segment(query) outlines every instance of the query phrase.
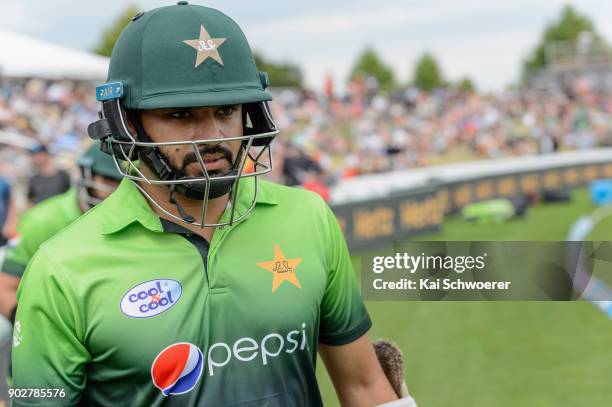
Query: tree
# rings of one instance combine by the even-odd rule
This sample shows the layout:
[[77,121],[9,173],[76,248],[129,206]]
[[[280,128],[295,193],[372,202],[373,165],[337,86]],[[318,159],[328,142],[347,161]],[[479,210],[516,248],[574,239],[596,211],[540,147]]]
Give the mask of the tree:
[[276,63],[265,59],[262,55],[257,52],[254,52],[254,57],[257,69],[268,73],[269,77],[270,85],[274,87],[289,87],[302,88],[303,79],[301,69],[297,65],[290,63]]
[[118,17],[113,23],[103,30],[102,35],[98,44],[93,51],[99,55],[110,56],[116,41],[122,31],[136,14],[140,11],[138,7],[134,5],[131,5],[120,15]]
[[437,61],[431,53],[425,52],[419,59],[415,65],[413,83],[418,88],[425,91],[430,91],[435,88],[445,86],[445,82],[442,76],[441,70]]
[[350,77],[351,79],[358,76],[367,77],[373,76],[372,77],[376,78],[381,89],[385,91],[391,90],[395,85],[395,78],[392,69],[383,62],[375,52],[375,51],[370,48],[366,48],[357,59],[352,69]]
[[473,92],[476,90],[475,86],[473,82],[470,78],[466,77],[460,80],[456,83],[456,87],[459,91],[464,92]]
[[586,16],[579,13],[571,6],[567,5],[562,10],[560,18],[557,22],[548,25],[545,30],[539,43],[532,52],[530,56],[523,64],[523,71],[524,75],[545,67],[547,63],[546,56],[546,47],[551,44],[566,41],[577,41],[581,33],[586,32],[592,35],[594,43],[605,44],[604,40],[597,32],[591,20]]

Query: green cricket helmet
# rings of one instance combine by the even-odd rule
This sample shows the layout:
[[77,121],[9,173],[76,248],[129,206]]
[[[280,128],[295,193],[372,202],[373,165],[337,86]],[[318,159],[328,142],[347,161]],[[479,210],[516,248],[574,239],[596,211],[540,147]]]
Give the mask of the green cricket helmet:
[[[102,141],[102,149],[116,159],[128,161],[128,169],[123,175],[137,181],[167,185],[169,190],[168,201],[177,207],[179,214],[184,212],[172,197],[175,192],[193,199],[202,199],[205,210],[207,201],[229,193],[234,208],[240,178],[254,176],[257,184],[257,177],[272,170],[270,143],[278,132],[267,103],[273,98],[266,90],[268,83],[268,75],[257,71],[251,49],[240,27],[229,17],[215,9],[190,4],[180,0],[177,5],[159,8],[135,15],[117,40],[111,56],[107,82],[95,88],[97,99],[103,103],[100,119],[89,126],[88,131],[91,138]],[[143,129],[138,112],[146,109],[238,105],[243,105],[243,134],[229,137],[171,142],[153,142]],[[242,140],[242,148],[228,173],[213,177],[208,174],[200,149],[234,140]],[[192,177],[172,165],[159,147],[173,145],[190,145],[201,167],[202,177]],[[156,174],[156,179],[146,178],[133,162],[139,158]],[[233,212],[228,224],[243,219],[254,207],[258,188],[255,187],[250,209],[235,220]],[[247,157],[253,161],[254,171],[244,175],[243,170]],[[196,224],[191,216],[177,217],[166,211],[169,216],[188,223]],[[128,126],[128,117],[136,131],[131,133]],[[199,226],[218,226],[222,224],[205,224],[203,219]],[[156,206],[163,210],[159,204],[145,193]]]
[[109,155],[102,152],[100,142],[95,142],[77,159],[77,165],[79,168],[80,176],[77,184],[79,188],[79,198],[83,203],[87,204],[90,208],[100,203],[102,200],[93,194],[94,190],[105,192],[113,192],[114,188],[106,184],[95,181],[93,176],[98,175],[119,182],[122,178],[122,174],[114,159]]

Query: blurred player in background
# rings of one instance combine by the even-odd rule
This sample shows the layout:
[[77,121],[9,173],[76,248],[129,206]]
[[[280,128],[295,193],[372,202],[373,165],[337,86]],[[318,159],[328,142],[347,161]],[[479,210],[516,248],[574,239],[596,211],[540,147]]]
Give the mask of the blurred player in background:
[[[180,1],[177,6],[164,7],[134,16],[117,41],[111,59],[107,84],[99,86],[96,93],[103,106],[103,118],[90,126],[90,136],[102,140],[103,150],[128,163],[130,169],[114,194],[42,246],[30,264],[18,293],[19,338],[13,347],[14,386],[65,389],[65,397],[57,405],[202,406],[215,405],[322,406],[315,374],[317,350],[322,356],[343,405],[371,406],[397,399],[366,334],[372,324],[361,299],[342,232],[331,210],[318,195],[261,181],[256,177],[270,171],[270,144],[278,131],[268,109],[267,75],[257,72],[250,47],[237,23],[218,11]],[[247,156],[253,162],[253,172],[243,173]]]
[[0,278],[0,313],[12,320],[15,311],[17,287],[29,261],[42,243],[57,233],[84,213],[107,197],[116,188],[122,176],[118,171],[112,158],[101,152],[99,143],[94,143],[78,160],[80,175],[76,186],[63,193],[42,202],[25,213],[19,223],[20,240],[16,246],[9,248],[6,258],[1,267]]
[[4,177],[0,176],[0,247],[4,245],[7,239],[7,237],[4,231],[5,229],[5,225],[10,222],[10,217],[12,212],[14,212],[14,207],[11,195],[11,189],[9,184]]
[[28,202],[30,206],[34,205],[46,199],[65,192],[70,188],[71,184],[70,176],[66,171],[56,168],[53,158],[44,145],[38,144],[30,149],[30,154],[31,160],[35,167],[36,173],[30,177],[28,188]]

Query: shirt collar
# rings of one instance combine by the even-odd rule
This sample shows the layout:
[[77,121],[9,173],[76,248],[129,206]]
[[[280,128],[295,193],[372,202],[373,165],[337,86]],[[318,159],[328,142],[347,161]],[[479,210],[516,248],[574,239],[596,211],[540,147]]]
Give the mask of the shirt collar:
[[155,232],[162,232],[162,227],[160,223],[159,218],[150,207],[146,199],[139,190],[132,180],[124,178],[116,189],[104,202],[99,204],[105,208],[102,226],[102,234],[111,234],[123,229],[134,222],[138,222],[144,227]]
[[[124,178],[116,189],[102,204],[105,208],[102,229],[102,234],[112,234],[121,230],[136,221],[149,230],[155,232],[164,232],[159,216],[150,207],[146,197],[142,194],[132,180]],[[255,184],[255,176],[240,179],[236,207],[235,220],[251,206]],[[257,180],[258,190],[256,204],[275,205],[279,203],[261,180]],[[228,220],[231,212],[228,207],[221,218],[222,222]]]
[[170,233],[174,233],[184,235],[189,235],[193,234],[193,232],[185,227],[177,223],[171,221],[164,218],[160,217],[160,221],[164,232]]

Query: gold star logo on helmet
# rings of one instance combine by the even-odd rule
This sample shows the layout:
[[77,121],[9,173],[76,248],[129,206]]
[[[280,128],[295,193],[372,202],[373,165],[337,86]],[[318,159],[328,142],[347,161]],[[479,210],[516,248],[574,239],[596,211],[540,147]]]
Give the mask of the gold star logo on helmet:
[[210,57],[223,66],[223,61],[217,49],[226,41],[226,38],[212,38],[203,25],[201,24],[199,38],[197,39],[185,40],[182,42],[197,50],[195,66],[193,67],[196,68],[208,58]]

